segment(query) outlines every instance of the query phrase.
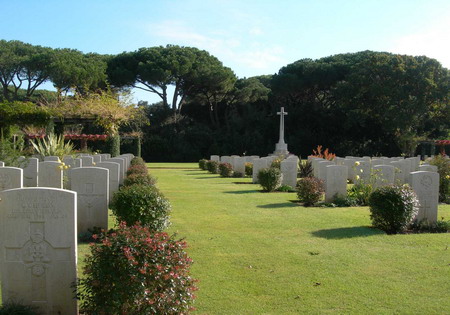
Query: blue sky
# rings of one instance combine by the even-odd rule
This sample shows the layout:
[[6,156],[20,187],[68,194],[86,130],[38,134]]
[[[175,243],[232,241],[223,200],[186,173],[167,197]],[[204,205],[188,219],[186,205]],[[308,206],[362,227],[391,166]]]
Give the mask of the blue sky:
[[[450,0],[444,0],[239,0],[142,0],[126,1],[104,0],[77,1],[51,0],[0,0],[0,39],[19,40],[33,44],[58,48],[72,48],[87,52],[95,52],[105,54],[115,54],[125,51],[133,51],[139,48],[171,44],[195,47],[206,50],[218,58],[240,77],[276,73],[283,66],[303,58],[315,59],[335,54],[366,50],[383,51],[413,55],[425,55],[436,59],[450,69]],[[134,98],[155,101],[148,93],[136,91]]]

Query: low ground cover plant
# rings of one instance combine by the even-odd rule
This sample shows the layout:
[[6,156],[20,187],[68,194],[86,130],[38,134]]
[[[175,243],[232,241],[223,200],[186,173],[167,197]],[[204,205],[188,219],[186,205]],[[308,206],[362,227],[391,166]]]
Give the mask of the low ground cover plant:
[[378,188],[371,194],[369,198],[370,216],[373,226],[382,230],[389,234],[396,234],[405,231],[407,227],[412,221],[417,214],[418,210],[418,202],[417,197],[413,190],[407,185],[391,185]]
[[12,302],[7,302],[2,305],[0,305],[0,315],[37,315],[39,314],[37,308],[33,306],[26,305],[20,304],[21,303],[10,301]]
[[279,168],[271,167],[269,168],[265,168],[261,169],[258,173],[258,181],[264,191],[271,192],[275,191],[275,190],[281,186],[282,178],[282,174]]
[[220,163],[219,166],[219,172],[220,176],[225,177],[232,177],[233,175],[233,168],[231,164],[229,163]]
[[174,238],[166,233],[154,232],[146,227],[140,225],[128,226],[122,222],[118,229],[110,233],[95,235],[99,242],[90,244],[90,254],[85,258],[84,277],[78,281],[78,297],[81,298],[80,309],[86,314],[134,314],[138,315],[151,314],[186,314],[193,309],[192,305],[195,298],[196,282],[190,275],[190,269],[192,262],[185,250],[187,246],[185,242]]
[[171,206],[169,202],[155,186],[143,185],[136,184],[129,186],[123,186],[119,191],[114,194],[111,206],[113,212],[119,222],[125,221],[129,226],[138,223],[136,222],[141,222],[141,224],[148,227],[152,230],[158,231],[162,231],[169,226],[169,214],[171,210]]
[[300,202],[303,202],[306,207],[312,206],[316,204],[322,197],[324,193],[324,184],[322,180],[314,177],[306,177],[300,179],[297,183],[297,195]]

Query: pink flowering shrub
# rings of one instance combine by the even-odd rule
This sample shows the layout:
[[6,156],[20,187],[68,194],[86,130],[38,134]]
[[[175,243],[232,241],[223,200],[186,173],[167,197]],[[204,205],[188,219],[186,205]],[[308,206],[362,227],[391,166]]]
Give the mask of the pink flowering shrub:
[[144,175],[148,174],[148,169],[146,165],[136,164],[138,165],[133,165],[129,167],[126,173],[127,177],[128,176],[132,174],[144,174]]
[[84,277],[78,281],[78,296],[81,300],[80,307],[82,312],[89,314],[186,314],[193,309],[192,305],[195,298],[194,293],[197,289],[195,285],[196,280],[192,279],[189,274],[192,261],[185,252],[186,242],[174,238],[166,233],[152,232],[147,228],[140,225],[128,226],[122,222],[117,230],[108,234],[94,235],[100,242],[90,244],[90,252],[85,259]]

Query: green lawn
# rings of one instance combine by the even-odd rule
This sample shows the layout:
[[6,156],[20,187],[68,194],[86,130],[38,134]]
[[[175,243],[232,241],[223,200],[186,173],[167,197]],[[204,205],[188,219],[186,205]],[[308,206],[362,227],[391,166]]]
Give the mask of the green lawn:
[[[387,235],[370,227],[368,207],[342,208],[305,208],[292,203],[296,198],[295,193],[261,193],[259,186],[250,184],[250,179],[225,179],[198,169],[197,164],[149,163],[150,172],[158,178],[158,186],[173,205],[171,232],[176,232],[181,237],[185,237],[190,246],[189,253],[195,262],[192,271],[194,277],[200,280],[196,303],[198,314],[320,314],[327,313],[344,314],[445,314],[450,310],[450,234]],[[450,205],[439,207],[439,216],[450,217]]]

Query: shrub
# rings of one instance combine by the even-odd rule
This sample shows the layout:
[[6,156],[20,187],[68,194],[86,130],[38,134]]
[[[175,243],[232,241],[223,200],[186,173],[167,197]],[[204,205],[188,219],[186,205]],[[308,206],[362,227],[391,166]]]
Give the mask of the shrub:
[[155,185],[156,183],[156,179],[152,176],[150,174],[146,174],[134,173],[135,174],[131,174],[124,179],[123,186],[130,186],[135,184],[144,185]]
[[439,175],[439,201],[444,202],[450,202],[450,159],[445,158],[443,155],[437,155],[430,160],[428,164],[437,166]]
[[11,301],[12,302],[6,302],[2,305],[0,307],[0,315],[39,315],[37,307],[33,306],[25,305],[15,302]]
[[174,238],[166,233],[153,233],[148,228],[138,225],[129,227],[122,223],[114,233],[97,235],[101,242],[90,244],[90,253],[85,257],[84,277],[78,280],[78,298],[81,298],[80,309],[86,314],[186,314],[192,309],[196,280],[192,279],[189,274],[192,261],[188,256],[185,250],[187,246],[185,242]]
[[199,160],[199,168],[202,170],[207,170],[207,164],[208,160],[204,159],[200,159],[202,160]]
[[246,163],[245,164],[245,175],[248,176],[252,176],[253,174],[253,164],[248,162]]
[[233,168],[231,164],[229,163],[220,163],[219,166],[219,172],[220,176],[225,177],[232,177],[233,173]]
[[369,202],[369,198],[373,190],[373,186],[370,184],[360,181],[352,186],[348,191],[348,197],[349,201],[355,205],[362,206],[367,206]]
[[270,192],[274,191],[281,186],[282,178],[282,174],[280,170],[281,169],[271,167],[269,168],[265,168],[261,169],[258,173],[258,181],[259,183],[262,187],[264,191]]
[[300,201],[304,203],[304,206],[312,206],[319,201],[322,196],[324,192],[324,185],[323,180],[313,177],[306,177],[300,179],[297,184],[297,195]]
[[312,162],[308,161],[304,161],[304,162],[299,163],[299,167],[298,176],[299,178],[312,177],[313,177],[313,171]]
[[145,164],[143,165],[134,165],[129,167],[126,173],[127,177],[128,176],[132,174],[142,174],[144,175],[148,174],[148,169]]
[[133,185],[129,186],[123,186],[119,191],[114,194],[111,206],[112,211],[116,216],[119,222],[125,221],[127,224],[132,225],[141,222],[141,224],[148,227],[153,230],[161,231],[169,226],[169,214],[171,207],[169,202],[155,186],[141,185]]
[[382,230],[389,234],[395,234],[404,231],[407,226],[417,214],[418,210],[418,203],[417,198],[413,190],[408,185],[396,186],[392,185],[378,188],[370,195],[369,202],[371,216],[370,214],[373,226]]
[[144,160],[140,157],[135,157],[131,160],[130,165],[130,166],[139,165],[144,165],[144,166],[146,165]]
[[281,168],[281,166],[282,158],[277,158],[273,160],[270,166],[272,168],[282,169]]
[[234,171],[233,173],[233,177],[236,178],[242,178],[244,177],[244,173],[238,171]]
[[213,174],[219,174],[219,162],[215,161],[207,161],[206,165],[209,172]]
[[436,222],[432,223],[428,222],[426,219],[420,221],[416,220],[413,221],[410,227],[413,231],[420,233],[445,233],[450,232],[450,221],[445,221],[443,217],[442,220],[437,220]]

